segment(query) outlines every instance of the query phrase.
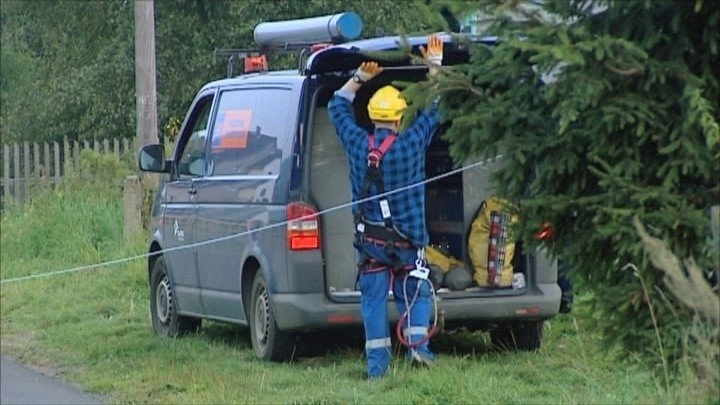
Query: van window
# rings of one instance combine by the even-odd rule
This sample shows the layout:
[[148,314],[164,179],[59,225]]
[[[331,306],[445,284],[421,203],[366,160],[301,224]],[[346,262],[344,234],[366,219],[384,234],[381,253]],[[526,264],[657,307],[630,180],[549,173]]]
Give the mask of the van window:
[[211,107],[213,98],[210,96],[199,101],[193,111],[188,124],[189,134],[183,134],[183,139],[180,140],[181,151],[179,152],[178,171],[179,175],[196,177],[203,174],[203,169],[205,150],[205,143]]
[[263,88],[261,89],[245,89],[226,91],[221,94],[216,117],[213,127],[210,150],[211,163],[209,175],[275,175],[279,174],[283,148],[289,137],[290,102],[291,98],[290,90],[277,88]]

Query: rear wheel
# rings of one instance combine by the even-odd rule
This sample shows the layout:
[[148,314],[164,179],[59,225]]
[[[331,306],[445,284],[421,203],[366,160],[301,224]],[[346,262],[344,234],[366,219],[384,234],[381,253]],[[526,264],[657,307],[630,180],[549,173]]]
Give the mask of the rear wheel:
[[295,345],[294,335],[280,330],[279,331],[273,311],[270,304],[270,295],[265,281],[261,271],[259,269],[254,279],[251,297],[251,308],[249,321],[251,334],[252,345],[258,357],[264,360],[279,362],[283,362],[291,360]]
[[543,321],[525,321],[501,326],[490,332],[491,342],[493,347],[499,350],[509,350],[532,351],[538,350],[541,345],[542,337]]
[[197,318],[179,315],[177,312],[177,303],[172,284],[169,278],[163,256],[159,256],[156,260],[151,273],[150,284],[150,309],[153,328],[158,335],[168,337],[180,336],[188,333],[197,331],[201,324],[201,319]]

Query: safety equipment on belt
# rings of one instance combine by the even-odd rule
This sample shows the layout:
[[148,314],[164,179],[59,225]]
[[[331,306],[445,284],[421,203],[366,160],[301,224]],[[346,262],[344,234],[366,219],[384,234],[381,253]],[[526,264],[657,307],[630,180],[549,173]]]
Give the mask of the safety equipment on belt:
[[496,197],[491,197],[482,202],[480,207],[476,213],[468,233],[467,241],[469,257],[474,270],[474,279],[480,287],[511,287],[513,279],[513,268],[512,261],[515,251],[515,244],[509,236],[510,226],[518,221],[517,216],[508,213],[510,206],[508,202]]
[[370,99],[367,107],[369,116],[372,121],[380,121],[393,122],[401,120],[403,113],[407,107],[407,103],[401,96],[399,90],[392,86],[387,85],[376,91]]
[[[430,269],[426,267],[425,248],[420,248],[417,252],[417,258],[415,264],[415,268],[408,273],[403,280],[403,297],[406,309],[400,318],[396,326],[396,335],[400,343],[410,349],[410,355],[415,356],[420,355],[414,350],[427,342],[443,328],[443,325],[438,314],[438,310],[436,292],[432,284],[429,279],[430,273]],[[410,317],[411,311],[417,300],[420,290],[421,283],[427,283],[431,293],[434,310],[434,318],[433,325],[428,331],[425,327],[423,331],[413,331],[414,327],[410,326],[403,330],[403,326],[407,319],[407,325],[412,325]],[[408,291],[407,284],[409,278],[415,278],[416,288],[412,299],[408,299]],[[425,335],[418,340],[413,340],[411,336],[415,334]]]

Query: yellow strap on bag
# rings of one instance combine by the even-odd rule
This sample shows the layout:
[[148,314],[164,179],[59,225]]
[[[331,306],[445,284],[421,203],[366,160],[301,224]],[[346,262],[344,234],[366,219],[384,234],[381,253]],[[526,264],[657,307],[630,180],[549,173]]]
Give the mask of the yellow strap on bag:
[[517,217],[508,213],[509,202],[496,197],[490,197],[482,203],[471,225],[467,239],[468,245],[468,254],[474,271],[473,278],[480,287],[510,287],[512,283],[513,271],[512,260],[515,249],[515,243],[509,236],[510,226],[517,221]]

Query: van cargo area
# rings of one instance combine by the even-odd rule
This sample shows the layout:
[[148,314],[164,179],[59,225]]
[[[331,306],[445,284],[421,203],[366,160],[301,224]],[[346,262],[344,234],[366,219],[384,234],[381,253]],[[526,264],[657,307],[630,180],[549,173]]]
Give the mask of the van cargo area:
[[[325,260],[326,291],[331,300],[340,302],[359,301],[359,292],[356,287],[357,273],[355,254],[353,246],[353,224],[352,209],[349,205],[351,196],[347,158],[328,116],[327,102],[338,85],[320,88],[314,112],[313,124],[309,141],[311,145],[310,172],[311,197],[320,211],[332,210],[321,217],[323,255]],[[466,267],[471,268],[467,251],[467,232],[483,200],[493,195],[494,191],[490,179],[492,169],[499,161],[473,167],[467,170],[434,180],[455,168],[448,150],[449,144],[442,139],[442,126],[435,135],[426,157],[426,179],[430,180],[426,185],[426,216],[431,245],[466,263]],[[523,253],[518,248],[513,259],[514,273],[523,273],[526,284],[523,288],[480,288],[476,284],[464,290],[453,291],[443,288],[437,293],[443,299],[482,297],[516,296],[525,294],[537,284],[537,266],[557,266],[540,255]],[[362,89],[354,102],[356,119],[361,126],[372,129],[365,110],[368,98],[377,88],[400,78],[392,77],[387,80]],[[543,282],[555,283],[556,268],[551,270],[552,280],[539,280]],[[405,74],[417,77],[420,72],[416,70]]]

